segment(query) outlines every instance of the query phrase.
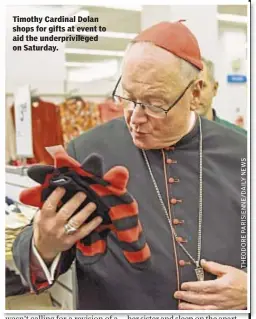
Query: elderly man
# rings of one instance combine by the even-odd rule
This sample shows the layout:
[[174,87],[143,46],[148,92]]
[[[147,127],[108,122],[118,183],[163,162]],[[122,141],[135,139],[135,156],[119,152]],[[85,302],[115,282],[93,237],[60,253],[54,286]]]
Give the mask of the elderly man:
[[[240,213],[241,161],[246,161],[246,140],[242,135],[197,116],[195,112],[199,104],[202,81],[198,79],[198,72],[203,68],[197,40],[187,27],[181,22],[163,22],[147,29],[137,36],[127,50],[124,59],[121,76],[112,94],[124,106],[124,118],[116,119],[84,134],[70,143],[68,150],[70,155],[80,162],[90,153],[95,152],[103,155],[106,171],[117,164],[128,168],[130,175],[128,190],[137,200],[139,207],[139,216],[151,255],[151,265],[142,270],[134,269],[124,257],[118,245],[116,236],[112,233],[108,238],[108,253],[92,265],[84,265],[78,257],[74,244],[92,232],[103,221],[99,216],[87,223],[85,222],[95,209],[95,204],[91,203],[74,215],[76,210],[85,199],[86,194],[78,193],[56,213],[57,207],[65,192],[61,187],[50,195],[35,218],[33,227],[29,225],[16,240],[13,251],[16,264],[34,291],[40,291],[49,287],[59,275],[64,273],[76,259],[78,294],[78,309],[147,310],[161,310],[246,309],[247,291],[247,275],[242,266],[240,256],[241,238]],[[77,230],[67,235],[67,224]]]
[[202,58],[203,66],[203,70],[200,72],[199,77],[202,81],[202,86],[200,98],[200,102],[199,107],[197,111],[199,115],[206,117],[209,120],[215,121],[215,122],[225,126],[238,132],[246,136],[247,134],[246,130],[236,125],[229,122],[218,117],[216,111],[212,106],[213,100],[217,93],[218,89],[218,83],[215,79],[214,72],[214,65],[212,61]]

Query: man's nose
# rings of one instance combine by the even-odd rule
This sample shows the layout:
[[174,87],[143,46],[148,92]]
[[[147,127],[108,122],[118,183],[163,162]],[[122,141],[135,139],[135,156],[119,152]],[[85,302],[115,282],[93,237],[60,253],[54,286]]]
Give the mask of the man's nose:
[[141,124],[147,122],[147,116],[143,107],[139,104],[138,103],[132,112],[131,119],[131,123],[134,124]]

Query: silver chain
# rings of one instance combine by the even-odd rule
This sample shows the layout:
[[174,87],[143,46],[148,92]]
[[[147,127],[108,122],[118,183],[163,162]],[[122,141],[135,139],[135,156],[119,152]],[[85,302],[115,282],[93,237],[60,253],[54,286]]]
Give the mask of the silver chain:
[[177,242],[181,248],[185,253],[198,268],[200,264],[201,254],[201,250],[202,228],[203,206],[203,178],[202,169],[203,167],[202,160],[203,162],[202,135],[201,119],[198,115],[199,121],[200,138],[199,145],[199,201],[198,224],[198,232],[197,255],[197,260],[194,259],[184,246],[184,245],[177,240],[178,236],[172,224],[171,217],[168,213],[167,209],[164,203],[159,189],[153,174],[148,158],[145,151],[143,149],[142,152],[145,160],[154,186],[159,200],[169,224],[172,232]]

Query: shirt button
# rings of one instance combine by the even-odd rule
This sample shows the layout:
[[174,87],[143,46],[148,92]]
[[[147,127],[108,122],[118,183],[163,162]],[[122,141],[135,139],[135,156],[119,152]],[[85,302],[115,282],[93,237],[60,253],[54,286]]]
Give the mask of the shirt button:
[[186,240],[181,237],[177,237],[176,240],[177,242],[181,243],[185,243],[188,241]]
[[175,183],[181,181],[177,178],[170,177],[168,181],[170,184]]
[[167,164],[170,164],[177,163],[177,160],[174,160],[169,158],[169,159],[166,160]]
[[182,200],[180,199],[172,198],[170,201],[170,203],[174,205],[178,203],[182,203]]
[[182,267],[186,265],[191,265],[191,262],[190,261],[180,260],[178,261],[180,262],[178,262],[181,267],[182,265]]
[[177,199],[176,198],[172,198],[170,201],[170,203],[175,205],[177,203]]
[[175,219],[172,220],[173,225],[177,225],[180,224],[180,220],[179,220],[175,218]]
[[183,238],[181,237],[176,237],[176,241],[181,243],[183,240]]
[[185,264],[185,260],[179,260],[179,265],[183,267],[184,265],[185,267],[186,262]]

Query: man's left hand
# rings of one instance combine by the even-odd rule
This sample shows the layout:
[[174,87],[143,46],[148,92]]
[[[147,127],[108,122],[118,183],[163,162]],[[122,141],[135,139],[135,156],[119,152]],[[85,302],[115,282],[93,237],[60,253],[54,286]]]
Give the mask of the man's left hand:
[[174,297],[181,300],[179,307],[180,310],[224,310],[222,309],[231,310],[242,310],[247,308],[247,274],[242,270],[229,266],[220,264],[215,262],[202,260],[201,265],[204,269],[204,270],[217,276],[217,279],[205,281],[187,282],[181,285],[181,291],[175,291]]

